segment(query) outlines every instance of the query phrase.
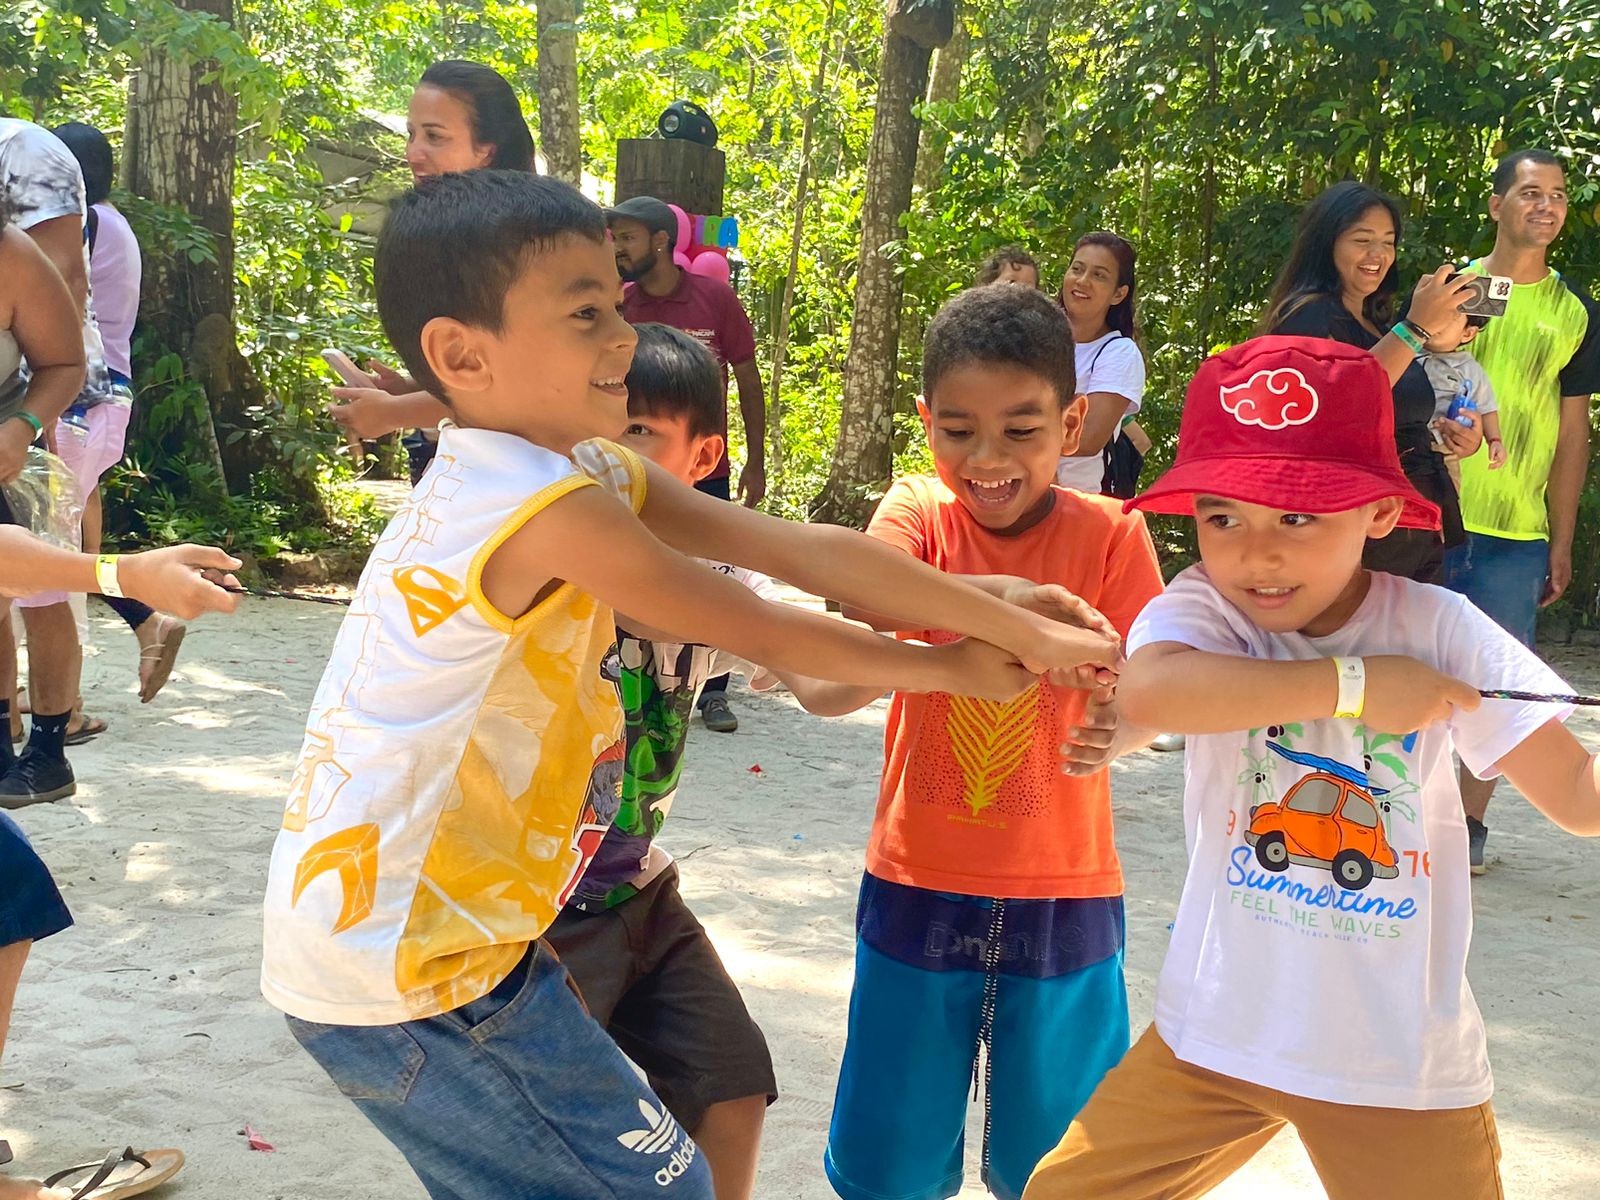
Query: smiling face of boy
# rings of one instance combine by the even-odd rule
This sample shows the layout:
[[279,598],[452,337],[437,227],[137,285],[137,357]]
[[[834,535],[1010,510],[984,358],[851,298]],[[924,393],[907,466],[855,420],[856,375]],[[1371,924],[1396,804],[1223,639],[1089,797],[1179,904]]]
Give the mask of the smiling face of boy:
[[550,247],[529,251],[504,300],[500,330],[496,331],[438,317],[422,329],[423,354],[446,388],[460,425],[509,432],[563,454],[588,437],[617,438],[628,425],[626,377],[638,336],[618,312],[623,292],[609,243],[567,234]]
[[981,526],[995,533],[1016,534],[1032,526],[1049,513],[1054,501],[1052,486],[1059,457],[1077,448],[1085,402],[1080,395],[1064,406],[1054,383],[1036,372],[1010,364],[968,362],[942,373],[932,395],[918,403],[939,478]]
[[1203,494],[1194,500],[1200,556],[1213,585],[1258,627],[1271,633],[1298,632],[1322,637],[1339,629],[1354,613],[1367,593],[1369,576],[1360,566],[1366,539],[1383,537],[1393,530],[1403,507],[1398,496],[1339,513],[1311,514],[1287,511]]

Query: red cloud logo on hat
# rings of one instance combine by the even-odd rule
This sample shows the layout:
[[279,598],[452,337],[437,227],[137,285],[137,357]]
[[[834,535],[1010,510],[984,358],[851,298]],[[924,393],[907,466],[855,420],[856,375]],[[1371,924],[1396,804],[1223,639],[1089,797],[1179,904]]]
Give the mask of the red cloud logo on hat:
[[1316,415],[1319,405],[1319,395],[1307,382],[1299,370],[1292,367],[1258,371],[1241,385],[1220,387],[1220,397],[1223,408],[1242,424],[1259,426],[1269,430],[1280,430],[1289,426],[1305,424]]

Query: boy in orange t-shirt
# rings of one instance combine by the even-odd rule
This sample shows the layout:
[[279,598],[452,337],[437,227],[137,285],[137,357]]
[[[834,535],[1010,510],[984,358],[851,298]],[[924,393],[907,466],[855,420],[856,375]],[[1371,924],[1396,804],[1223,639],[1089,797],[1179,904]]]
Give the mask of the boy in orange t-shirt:
[[[849,1026],[825,1164],[833,1188],[848,1200],[952,1197],[961,1187],[967,1093],[981,1070],[985,1081],[984,1182],[1002,1200],[1017,1200],[1033,1168],[1129,1045],[1124,970],[1123,882],[1113,836],[1107,762],[1143,741],[1117,725],[1110,695],[1043,682],[1007,705],[942,694],[894,694],[886,731],[886,760],[858,910],[858,945]],[[1048,603],[1063,588],[1101,611],[1121,635],[1163,584],[1144,520],[1113,501],[1053,486],[1054,464],[1077,443],[1085,408],[1076,386],[1070,330],[1060,310],[1039,292],[999,284],[967,291],[947,304],[926,331],[922,413],[938,475],[896,481],[871,521],[869,533],[928,563],[1014,599]],[[952,633],[924,629],[901,634],[937,643],[956,640]]]

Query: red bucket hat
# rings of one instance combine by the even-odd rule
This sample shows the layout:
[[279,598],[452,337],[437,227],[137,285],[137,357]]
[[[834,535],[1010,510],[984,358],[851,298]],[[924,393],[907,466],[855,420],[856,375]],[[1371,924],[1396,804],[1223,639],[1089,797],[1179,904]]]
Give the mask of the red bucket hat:
[[1404,499],[1400,527],[1440,529],[1440,510],[1414,489],[1401,470],[1395,439],[1392,393],[1385,370],[1369,352],[1334,340],[1265,335],[1206,359],[1187,388],[1175,464],[1141,495],[1127,502],[1124,509],[1193,516],[1195,494],[1207,494],[1288,511],[1327,513],[1347,511],[1394,495]]

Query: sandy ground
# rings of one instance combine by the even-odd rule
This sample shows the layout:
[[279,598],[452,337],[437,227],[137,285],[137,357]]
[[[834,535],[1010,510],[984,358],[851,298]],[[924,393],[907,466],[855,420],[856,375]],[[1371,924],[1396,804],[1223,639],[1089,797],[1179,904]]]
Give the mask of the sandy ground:
[[[23,981],[0,1087],[0,1136],[10,1137],[21,1167],[41,1172],[128,1144],[182,1147],[190,1166],[165,1194],[208,1200],[422,1200],[424,1193],[403,1162],[303,1055],[258,993],[259,895],[306,709],[340,617],[337,609],[258,599],[233,621],[210,619],[193,627],[178,673],[156,705],[141,710],[133,693],[134,644],[126,632],[97,616],[98,655],[89,660],[85,688],[113,732],[73,754],[81,785],[76,799],[18,814],[57,876],[79,925],[37,947]],[[759,1196],[787,1199],[831,1197],[820,1168],[851,978],[852,912],[879,765],[881,708],[829,723],[805,716],[788,696],[735,696],[743,726],[733,737],[697,731],[666,841],[684,863],[684,890],[710,929],[774,1049],[784,1095],[769,1115]],[[1600,845],[1563,836],[1509,794],[1495,811],[1494,870],[1477,884],[1478,928],[1471,975],[1491,1031],[1508,1196],[1544,1200],[1600,1197],[1600,1035]],[[1119,839],[1128,874],[1129,976],[1136,1030],[1145,1024],[1182,873],[1181,757],[1141,753],[1114,768]],[[1216,1194],[1224,1200],[1292,1200],[1323,1196],[1297,1140],[1286,1134]],[[1600,686],[1600,657],[1565,652],[1558,663],[1581,685]],[[248,1122],[278,1149],[252,1153],[241,1132]]]

